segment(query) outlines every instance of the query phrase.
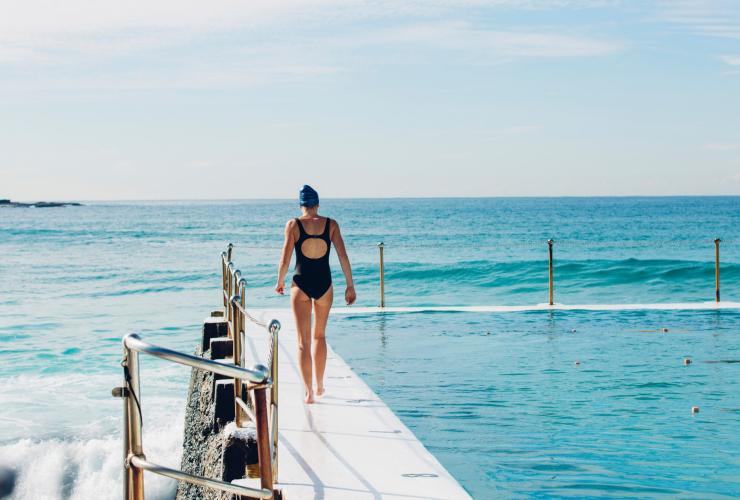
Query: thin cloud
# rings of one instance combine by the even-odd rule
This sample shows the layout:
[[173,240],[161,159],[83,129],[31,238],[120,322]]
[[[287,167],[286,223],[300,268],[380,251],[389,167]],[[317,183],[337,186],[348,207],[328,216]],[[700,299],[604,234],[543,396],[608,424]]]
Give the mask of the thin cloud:
[[[518,59],[596,57],[622,52],[624,44],[606,39],[535,27],[492,29],[463,20],[448,21],[471,14],[459,7],[528,9],[591,8],[608,4],[582,1],[512,0],[442,0],[368,3],[363,0],[252,0],[248,3],[217,0],[207,5],[191,0],[132,0],[115,8],[94,0],[72,0],[62,3],[45,0],[16,1],[0,18],[0,64],[11,68],[0,85],[4,90],[83,89],[233,88],[268,83],[292,82],[351,72],[359,67],[382,63],[438,64],[441,57],[471,65],[501,64]],[[24,65],[44,65],[46,72],[11,71]],[[446,21],[429,21],[438,17]]]
[[413,0],[399,1],[385,0],[370,2],[363,0],[252,0],[245,2],[230,0],[215,0],[205,3],[198,0],[129,0],[121,4],[91,0],[69,0],[62,2],[51,0],[12,0],[4,3],[0,24],[0,38],[6,39],[105,34],[117,31],[178,30],[209,32],[233,28],[257,28],[289,22],[319,20],[327,24],[352,19],[398,19],[406,17],[421,17],[445,12],[451,14],[462,8],[558,9],[567,8],[599,8],[616,3],[608,0]]
[[717,151],[728,151],[738,149],[739,145],[731,143],[710,143],[704,145],[704,149],[708,150]]
[[5,63],[13,63],[33,61],[39,61],[42,59],[41,54],[38,53],[31,48],[26,46],[20,46],[12,44],[6,44],[0,43],[0,64]]
[[79,54],[84,56],[119,54],[155,48],[181,46],[199,38],[228,33],[242,36],[252,33],[269,40],[273,27],[290,31],[290,27],[326,32],[345,25],[374,19],[406,27],[383,33],[381,28],[369,38],[406,43],[441,44],[449,48],[494,50],[500,54],[517,57],[564,57],[597,55],[616,52],[622,47],[613,42],[533,29],[491,31],[473,27],[464,22],[417,23],[432,16],[447,19],[463,15],[463,7],[525,9],[594,8],[612,4],[608,1],[564,0],[441,0],[401,2],[385,1],[370,3],[360,0],[251,0],[247,3],[219,0],[206,4],[193,0],[131,0],[123,4],[112,4],[95,0],[71,0],[64,2],[48,0],[24,0],[6,5],[0,18],[0,62],[29,62],[50,61]]
[[456,22],[428,23],[405,26],[380,34],[376,41],[380,43],[422,45],[440,49],[480,52],[508,58],[527,57],[549,58],[556,57],[580,57],[606,55],[624,50],[621,44],[610,41],[547,32],[529,31],[493,30],[479,29],[466,22]]
[[334,75],[344,70],[337,67],[296,63],[245,65],[214,64],[196,65],[185,68],[175,68],[164,71],[158,70],[134,71],[122,75],[110,76],[106,74],[62,76],[50,79],[27,81],[14,85],[4,81],[1,88],[19,91],[35,91],[53,88],[57,90],[73,92],[179,90],[236,90],[254,86],[269,84],[287,84]]
[[661,2],[658,17],[664,21],[672,24],[679,29],[693,34],[707,37],[740,39],[740,3],[736,0],[668,0]]
[[724,56],[720,56],[720,59],[727,64],[731,66],[740,66],[740,56],[736,55],[722,55]]

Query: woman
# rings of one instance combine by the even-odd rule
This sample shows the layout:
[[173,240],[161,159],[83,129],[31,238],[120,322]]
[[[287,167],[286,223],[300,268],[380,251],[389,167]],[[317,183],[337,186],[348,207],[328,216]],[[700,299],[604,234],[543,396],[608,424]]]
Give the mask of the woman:
[[[353,283],[351,268],[339,227],[336,221],[318,215],[319,201],[318,193],[308,185],[304,185],[299,194],[299,200],[302,213],[300,217],[288,221],[285,228],[285,238],[278,270],[278,277],[275,289],[278,294],[284,294],[284,284],[294,246],[296,257],[296,264],[290,292],[292,309],[295,317],[298,340],[298,353],[305,393],[305,403],[310,404],[314,402],[314,393],[312,383],[312,356],[316,377],[316,395],[321,396],[325,392],[323,379],[326,363],[327,350],[325,338],[325,332],[329,314],[333,299],[333,289],[329,264],[330,244],[334,243],[346,281],[345,300],[348,306],[355,302],[356,295]],[[313,332],[313,344],[311,332],[311,320],[312,306],[314,315]]]

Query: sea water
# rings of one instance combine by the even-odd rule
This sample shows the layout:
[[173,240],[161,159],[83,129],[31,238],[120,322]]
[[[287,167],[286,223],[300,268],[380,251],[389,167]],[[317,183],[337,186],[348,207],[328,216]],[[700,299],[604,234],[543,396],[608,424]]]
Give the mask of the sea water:
[[[562,311],[341,314],[330,321],[328,336],[332,345],[475,497],[654,496],[730,497],[740,494],[740,392],[738,388],[740,312],[736,311]],[[293,201],[90,203],[85,206],[48,209],[0,208],[0,463],[17,471],[14,498],[119,498],[121,489],[121,401],[110,397],[110,388],[120,384],[121,336],[135,330],[148,340],[188,352],[196,345],[203,317],[220,305],[220,252],[233,241],[234,260],[249,282],[248,304],[255,308],[288,308],[288,299],[273,293],[284,222],[298,213]],[[321,211],[339,221],[352,261],[360,307],[378,305],[378,242],[385,242],[386,304],[393,306],[536,305],[547,301],[547,239],[554,238],[556,302],[567,304],[618,304],[704,302],[714,300],[714,237],[721,237],[722,300],[740,300],[740,197],[709,198],[559,198],[324,200]],[[146,358],[142,363],[145,443],[148,457],[175,467],[179,464],[188,369]],[[174,482],[147,474],[148,498],[173,498]],[[340,304],[344,282],[333,252],[336,301]]]

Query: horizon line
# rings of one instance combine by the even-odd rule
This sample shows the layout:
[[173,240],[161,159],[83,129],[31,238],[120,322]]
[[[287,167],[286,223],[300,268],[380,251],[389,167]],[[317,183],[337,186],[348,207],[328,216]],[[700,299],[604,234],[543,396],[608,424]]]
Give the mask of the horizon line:
[[[736,194],[644,194],[634,195],[630,194],[590,195],[502,195],[480,196],[465,195],[443,196],[378,196],[322,197],[327,200],[429,200],[440,199],[444,200],[465,199],[474,200],[479,199],[553,199],[576,198],[681,198],[725,198],[740,197],[740,193]],[[104,198],[96,199],[70,198],[36,199],[24,199],[4,198],[0,195],[0,199],[8,199],[14,202],[28,203],[51,202],[107,203],[133,203],[156,202],[224,202],[247,201],[288,201],[295,200],[295,198],[275,197],[230,198],[143,198],[139,199],[133,198],[109,199]]]

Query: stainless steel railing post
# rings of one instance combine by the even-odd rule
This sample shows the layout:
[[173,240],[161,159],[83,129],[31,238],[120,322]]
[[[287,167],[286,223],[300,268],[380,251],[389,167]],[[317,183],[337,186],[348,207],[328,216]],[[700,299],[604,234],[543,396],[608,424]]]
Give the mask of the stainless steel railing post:
[[380,276],[380,307],[384,308],[385,304],[384,295],[384,243],[379,241],[378,245],[379,251]]
[[553,306],[554,302],[554,284],[553,261],[553,245],[554,241],[550,238],[547,242],[548,246],[549,262],[549,305]]
[[716,302],[720,302],[720,245],[721,239],[717,238],[714,240],[715,246],[715,290]]
[[[235,294],[234,289],[233,277],[234,269],[234,264],[230,260],[227,264],[227,288],[225,297],[227,301]],[[233,319],[231,315],[232,309],[230,302],[227,306],[227,320],[230,324]]]
[[256,419],[255,424],[257,437],[258,457],[260,476],[261,488],[273,491],[273,483],[272,460],[270,449],[270,441],[266,400],[266,388],[263,386],[253,389],[254,408]]
[[239,327],[240,325],[238,344],[238,359],[235,353],[235,363],[242,367],[243,359],[243,340],[242,333],[246,336],[246,327],[247,323],[245,315],[241,312],[246,310],[246,279],[240,277],[237,293],[240,299],[241,311],[239,311],[240,315],[240,320]]
[[[237,305],[241,300],[239,295],[233,295],[231,299],[232,316],[233,320],[231,325],[232,329],[233,355],[235,365],[240,367],[241,353],[241,345],[240,340],[241,322],[242,314]],[[243,423],[242,412],[241,408],[237,402],[238,399],[242,397],[242,379],[235,377],[233,381],[235,421],[237,427],[241,427]]]
[[[227,256],[226,252],[222,252],[221,255],[222,284],[222,300],[224,309],[228,306],[227,301],[226,293],[227,283],[227,259],[226,261]],[[224,314],[226,316],[226,311],[224,310]]]
[[275,484],[278,480],[278,431],[279,420],[278,405],[279,401],[278,384],[278,334],[282,325],[276,320],[272,320],[269,325],[268,330],[272,336],[271,341],[272,355],[271,374],[272,382],[270,398],[271,406],[271,431],[273,472],[273,481]]
[[[124,371],[124,379],[122,387],[120,387],[123,406],[123,429],[122,433],[123,461],[123,500],[130,500],[130,481],[128,461],[130,450],[130,432],[129,434],[130,423],[128,405],[128,397],[127,395],[128,385]],[[123,367],[127,369],[128,349],[124,344],[124,357],[122,363]]]
[[130,456],[143,456],[142,436],[141,401],[139,374],[139,353],[125,346],[124,370],[125,376],[125,387],[127,391],[126,404],[126,417],[127,430],[126,434],[128,439],[126,465],[127,500],[144,500],[144,492],[143,471],[131,465]]

